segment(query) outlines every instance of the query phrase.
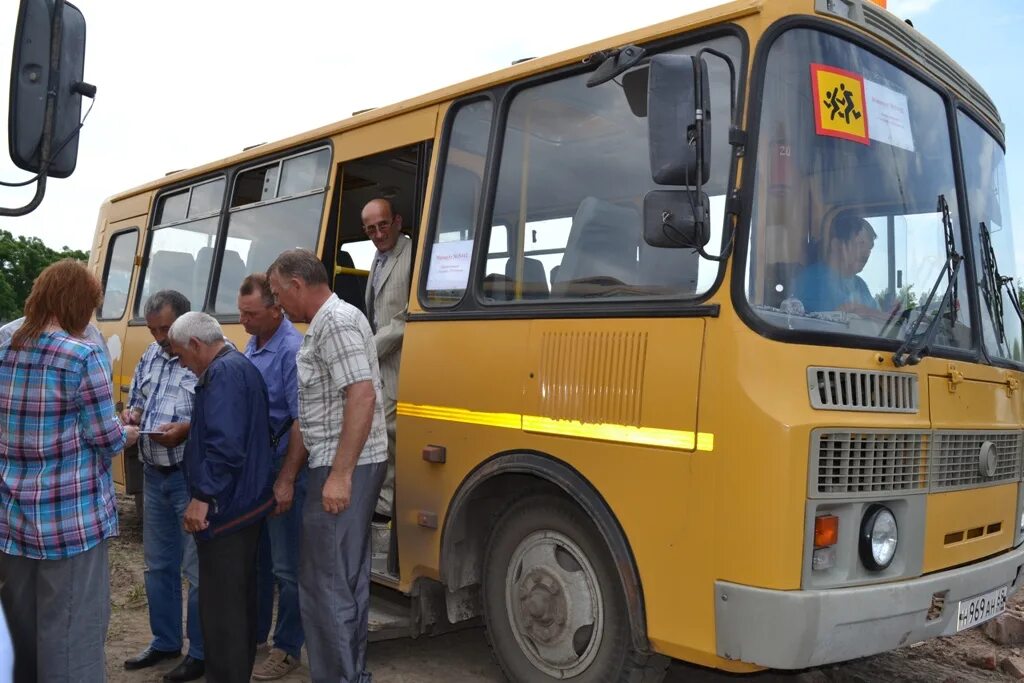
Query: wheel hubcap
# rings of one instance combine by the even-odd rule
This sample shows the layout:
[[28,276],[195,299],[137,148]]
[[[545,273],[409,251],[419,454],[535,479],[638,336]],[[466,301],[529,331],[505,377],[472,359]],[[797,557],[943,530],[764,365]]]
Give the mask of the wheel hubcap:
[[556,678],[568,678],[583,672],[592,662],[597,652],[603,625],[603,602],[596,575],[588,559],[577,544],[562,534],[552,531],[538,531],[526,537],[513,552],[506,578],[506,606],[513,632],[520,648],[535,667]]

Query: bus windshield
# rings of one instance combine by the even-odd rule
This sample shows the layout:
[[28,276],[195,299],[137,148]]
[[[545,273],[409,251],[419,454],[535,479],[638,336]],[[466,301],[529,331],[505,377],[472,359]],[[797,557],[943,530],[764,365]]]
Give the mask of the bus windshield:
[[865,346],[897,345],[929,329],[931,348],[969,349],[972,340],[967,269],[961,258],[964,253],[947,104],[937,91],[893,64],[842,38],[809,29],[794,29],[782,35],[772,46],[767,62],[758,149],[758,168],[747,256],[745,292],[753,311],[769,325],[799,332],[866,337]]
[[1022,338],[1021,321],[1018,310],[1015,256],[1015,241],[1010,219],[1004,152],[995,139],[965,113],[958,112],[958,122],[970,219],[977,265],[982,334],[987,354],[991,357],[1018,362],[1022,362]]

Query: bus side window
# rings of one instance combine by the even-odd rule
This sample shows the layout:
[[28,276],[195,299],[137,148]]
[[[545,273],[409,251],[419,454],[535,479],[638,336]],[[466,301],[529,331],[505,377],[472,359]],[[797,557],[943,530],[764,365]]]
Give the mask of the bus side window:
[[429,306],[453,306],[462,300],[468,283],[469,267],[478,216],[481,183],[494,106],[490,100],[479,100],[459,106],[455,111],[445,154],[445,164],[441,179],[441,190],[431,243],[428,247],[424,305]]
[[[151,254],[143,297],[140,307],[140,315],[146,300],[158,291],[165,290],[175,290],[188,298],[192,306],[192,310],[201,310],[202,302],[193,289],[196,283],[195,274],[195,260],[192,254],[186,252],[162,249]],[[202,287],[205,292],[205,279]]]
[[[608,277],[607,283],[614,281],[618,284],[635,284],[637,277],[637,252],[640,235],[640,214],[635,208],[619,206],[593,197],[586,197],[581,203],[573,219],[565,252],[559,272],[558,291],[557,296],[572,296],[577,293],[577,288],[573,286],[574,281]],[[584,284],[584,291],[588,291],[594,285]]]
[[315,249],[321,222],[331,159],[331,149],[321,148],[300,153],[244,170],[237,175],[232,192],[227,234],[216,294],[212,302],[213,311],[219,315],[236,315],[238,290],[246,274],[265,271],[281,252],[293,248]]
[[[230,249],[225,250],[221,266],[219,285],[215,305],[215,310],[223,312],[237,305],[236,293],[247,273],[246,265],[238,252]],[[210,271],[215,249],[211,247],[202,247],[197,255],[193,291],[205,290],[205,281]]]
[[101,320],[120,319],[124,314],[127,304],[138,241],[138,228],[133,227],[127,231],[116,234],[111,241],[107,256],[104,280],[104,299],[97,317]]
[[150,233],[147,263],[135,311],[136,317],[142,317],[146,300],[156,292],[169,289],[177,291],[189,299],[192,310],[202,310],[211,271],[211,261],[198,259],[205,248],[211,250],[215,244],[220,217],[220,211],[226,183],[223,177],[204,181],[158,198],[154,223]]

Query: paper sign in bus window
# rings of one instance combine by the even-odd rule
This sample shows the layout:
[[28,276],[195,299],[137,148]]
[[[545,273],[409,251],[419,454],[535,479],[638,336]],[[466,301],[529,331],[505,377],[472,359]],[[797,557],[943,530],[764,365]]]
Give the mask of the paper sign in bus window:
[[864,80],[861,75],[826,65],[811,63],[812,90],[814,101],[816,131],[818,135],[841,138],[870,145],[865,94]]
[[426,286],[428,291],[458,291],[465,290],[468,280],[473,243],[472,239],[458,241],[440,242],[433,245],[431,252],[431,260]]
[[869,80],[864,80],[865,95],[868,111],[868,123],[871,139],[901,148],[913,152],[915,148],[909,113],[908,98],[904,94]]

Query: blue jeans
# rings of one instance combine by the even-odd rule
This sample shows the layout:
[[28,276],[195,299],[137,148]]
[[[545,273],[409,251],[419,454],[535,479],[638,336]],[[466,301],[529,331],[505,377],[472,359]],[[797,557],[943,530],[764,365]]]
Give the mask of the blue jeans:
[[149,609],[149,618],[153,637],[151,647],[163,651],[176,651],[182,649],[182,572],[189,581],[187,628],[190,656],[199,660],[204,659],[203,642],[198,604],[198,564],[194,538],[183,530],[183,515],[190,499],[183,472],[179,469],[167,475],[149,465],[144,465],[143,545],[145,565],[145,585]]
[[278,592],[278,604],[277,619],[273,639],[273,646],[298,659],[304,640],[304,634],[300,615],[297,578],[302,526],[302,509],[305,497],[306,484],[305,469],[296,479],[292,508],[283,515],[268,517],[261,534],[257,568],[257,642],[267,642],[273,615],[274,586],[276,581]]

